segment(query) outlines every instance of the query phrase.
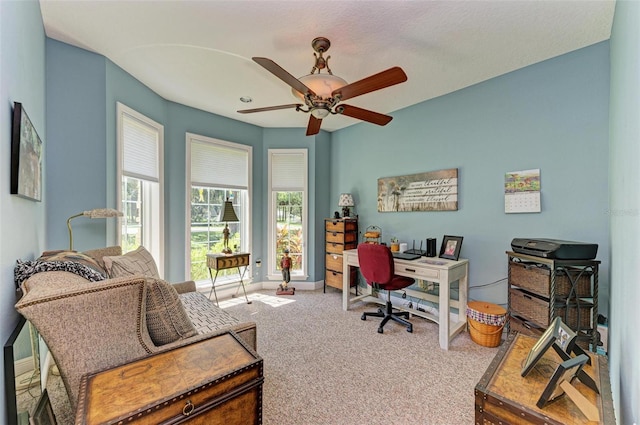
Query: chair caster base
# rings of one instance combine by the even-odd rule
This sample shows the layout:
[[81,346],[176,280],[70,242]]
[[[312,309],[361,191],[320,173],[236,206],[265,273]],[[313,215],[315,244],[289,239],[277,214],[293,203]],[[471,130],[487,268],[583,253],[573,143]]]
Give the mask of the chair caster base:
[[377,331],[378,333],[382,334],[383,332],[383,328],[381,327],[379,327]]
[[363,314],[362,313],[361,320],[365,321],[366,320],[366,316],[367,315]]
[[407,331],[408,333],[412,333],[413,332],[412,325],[411,327],[407,327]]

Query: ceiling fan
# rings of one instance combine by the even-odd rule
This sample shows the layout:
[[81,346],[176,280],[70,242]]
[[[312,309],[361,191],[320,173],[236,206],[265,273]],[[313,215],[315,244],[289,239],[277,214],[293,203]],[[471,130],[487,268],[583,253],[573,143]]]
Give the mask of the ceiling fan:
[[[333,75],[328,64],[329,56],[324,59],[323,54],[330,48],[330,41],[323,37],[317,37],[312,42],[312,46],[315,51],[315,64],[312,69],[311,73],[300,78],[296,78],[270,59],[261,57],[252,57],[253,60],[290,86],[294,95],[305,103],[298,103],[251,109],[239,110],[238,113],[250,113],[295,108],[295,110],[310,114],[306,136],[318,134],[323,119],[331,114],[341,114],[383,126],[387,124],[392,120],[390,116],[353,106],[339,103],[345,100],[407,81],[406,73],[399,67],[393,67],[350,84],[340,77]],[[327,69],[325,74],[320,73],[322,69]]]

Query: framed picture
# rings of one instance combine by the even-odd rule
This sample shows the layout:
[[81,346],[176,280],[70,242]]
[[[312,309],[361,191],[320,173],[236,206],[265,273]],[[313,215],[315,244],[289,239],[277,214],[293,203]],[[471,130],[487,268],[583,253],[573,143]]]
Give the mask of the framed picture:
[[15,194],[25,198],[37,201],[41,201],[42,197],[42,142],[21,103],[15,101],[14,106],[12,132],[11,161],[11,194]]
[[463,237],[444,235],[440,251],[439,257],[453,260],[457,261],[458,260],[461,247],[463,239]]
[[550,379],[541,396],[536,404],[538,408],[542,409],[547,404],[556,400],[565,393],[565,390],[560,387],[564,381],[570,383],[588,360],[588,356],[584,354],[580,355],[565,361],[559,365]]
[[556,317],[552,323],[538,340],[529,353],[521,372],[522,377],[526,376],[549,348],[554,344],[564,352],[569,353],[572,349],[575,341],[576,333],[572,330],[562,321],[560,317]]

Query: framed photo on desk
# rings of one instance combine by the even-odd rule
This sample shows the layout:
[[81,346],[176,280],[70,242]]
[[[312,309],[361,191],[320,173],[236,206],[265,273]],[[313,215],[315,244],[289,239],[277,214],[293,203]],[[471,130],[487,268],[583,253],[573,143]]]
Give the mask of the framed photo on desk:
[[440,251],[439,257],[456,261],[458,260],[461,248],[463,237],[444,235]]

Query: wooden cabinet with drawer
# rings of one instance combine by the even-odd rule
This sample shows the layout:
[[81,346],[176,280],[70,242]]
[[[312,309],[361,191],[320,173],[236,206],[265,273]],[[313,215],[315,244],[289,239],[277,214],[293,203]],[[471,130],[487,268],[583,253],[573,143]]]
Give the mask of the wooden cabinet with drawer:
[[507,325],[510,332],[517,331],[527,335],[540,336],[555,318],[559,317],[578,334],[578,343],[584,348],[596,351],[599,338],[597,331],[598,297],[598,260],[556,260],[511,252],[507,252],[508,258],[508,294],[509,312]]
[[[342,251],[350,249],[356,249],[358,241],[358,223],[356,218],[345,218],[341,219],[325,219],[325,273],[324,292],[327,285],[338,289],[342,289],[343,276],[342,271],[343,262]],[[357,285],[357,271],[354,269],[350,277],[351,286]]]

